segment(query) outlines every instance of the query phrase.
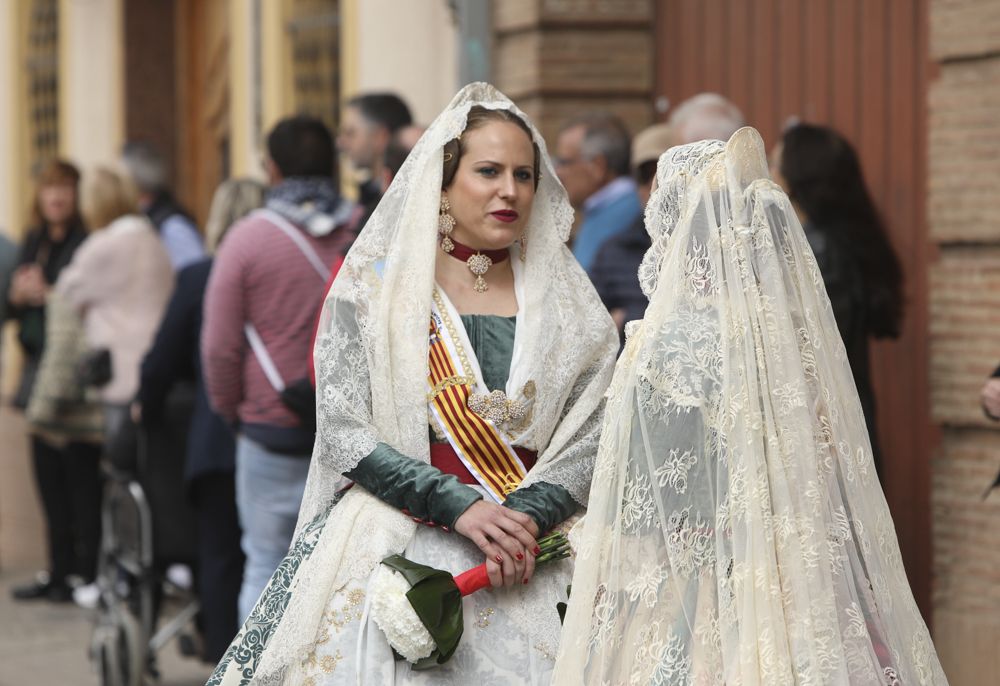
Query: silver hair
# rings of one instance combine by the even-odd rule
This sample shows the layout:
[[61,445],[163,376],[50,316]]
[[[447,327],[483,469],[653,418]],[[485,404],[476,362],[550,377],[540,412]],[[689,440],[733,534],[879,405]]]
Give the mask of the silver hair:
[[744,115],[731,101],[716,93],[701,93],[686,100],[677,107],[671,116],[669,122],[678,138],[678,144],[685,144],[703,140],[719,140],[726,141],[739,129],[745,125]]
[[580,155],[589,160],[601,155],[605,158],[609,170],[616,176],[627,175],[630,171],[631,141],[629,133],[623,122],[615,115],[603,112],[587,113],[571,120],[562,127],[562,132],[581,125],[584,129],[584,135],[580,148]]
[[166,189],[169,184],[169,167],[167,161],[157,149],[145,142],[130,142],[123,146],[121,160],[135,185],[141,192],[152,193]]

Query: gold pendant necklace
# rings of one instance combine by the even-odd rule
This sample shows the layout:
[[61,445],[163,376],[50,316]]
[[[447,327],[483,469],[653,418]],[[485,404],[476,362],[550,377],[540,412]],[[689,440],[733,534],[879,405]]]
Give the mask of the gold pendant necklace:
[[442,248],[450,256],[464,261],[470,271],[476,278],[473,284],[473,291],[480,294],[488,292],[488,285],[484,277],[491,267],[509,258],[509,249],[491,250],[477,250],[464,245],[452,239],[448,242],[452,243],[449,251],[442,240]]

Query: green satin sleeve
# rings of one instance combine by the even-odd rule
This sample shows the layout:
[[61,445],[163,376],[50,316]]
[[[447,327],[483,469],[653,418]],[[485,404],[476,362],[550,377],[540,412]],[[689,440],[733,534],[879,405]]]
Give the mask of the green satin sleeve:
[[544,534],[571,516],[579,506],[566,489],[558,485],[540,481],[523,488],[517,489],[508,496],[503,505],[513,510],[529,515],[538,526],[540,535]]
[[455,521],[475,502],[482,499],[482,495],[450,474],[445,474],[435,467],[402,454],[386,444],[380,442],[373,452],[367,456],[352,470],[345,475],[387,504],[401,510],[429,524],[440,525],[453,529]]

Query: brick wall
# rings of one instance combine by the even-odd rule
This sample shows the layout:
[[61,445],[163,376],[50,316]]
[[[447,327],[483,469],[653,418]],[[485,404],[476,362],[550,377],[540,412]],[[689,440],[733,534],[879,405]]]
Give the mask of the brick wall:
[[978,55],[985,55],[995,51],[1000,47],[1000,4],[992,0],[931,0],[930,7],[931,32],[930,36],[932,57],[936,59],[962,58]]
[[634,134],[652,121],[653,62],[653,2],[649,0],[505,0],[492,3],[494,34],[493,79],[497,86],[519,104],[535,121],[551,146],[561,123],[570,117],[592,109],[609,110],[621,116]]
[[1000,361],[1000,92],[1000,4],[994,0],[930,0],[930,58],[938,67],[930,85],[928,120],[928,232],[939,256],[930,267],[930,370],[932,415],[942,430],[942,441],[933,462],[934,612],[935,641],[952,686],[992,683],[1000,669],[1000,548],[1000,491],[985,500],[982,493],[1000,468],[1000,426],[984,418],[977,398],[984,379]]

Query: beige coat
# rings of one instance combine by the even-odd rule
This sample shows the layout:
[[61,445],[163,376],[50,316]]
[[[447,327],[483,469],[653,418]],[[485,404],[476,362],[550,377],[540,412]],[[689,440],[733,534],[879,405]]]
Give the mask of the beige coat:
[[155,228],[144,216],[129,215],[116,220],[106,228],[91,235],[76,252],[71,263],[60,275],[56,288],[82,315],[89,345],[93,349],[108,348],[111,353],[113,376],[111,381],[101,389],[102,400],[107,403],[122,404],[130,402],[138,390],[140,364],[154,337],[173,288],[174,274],[168,255]]

